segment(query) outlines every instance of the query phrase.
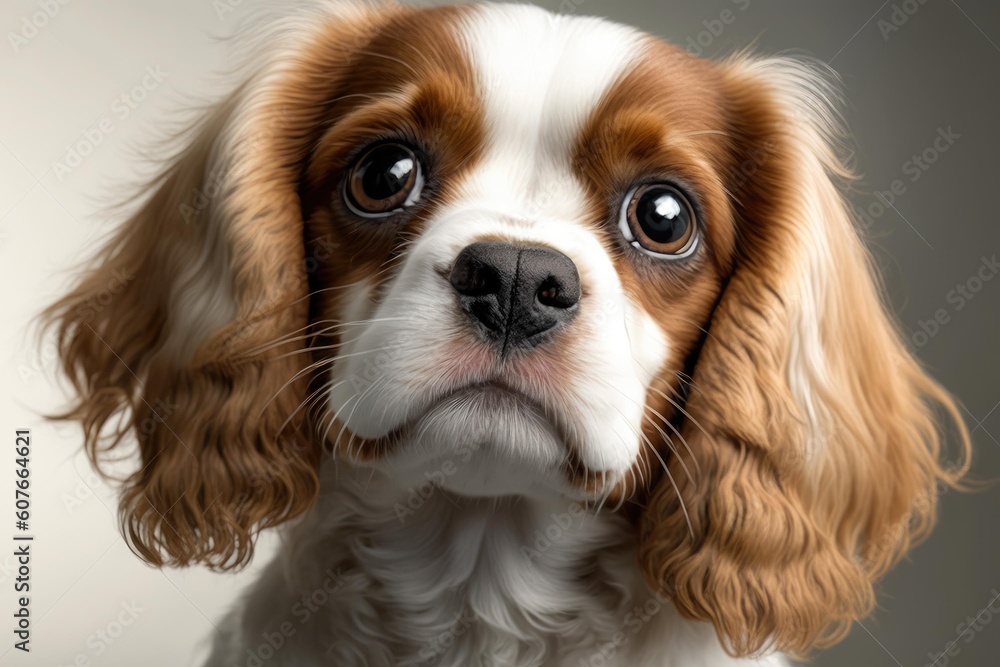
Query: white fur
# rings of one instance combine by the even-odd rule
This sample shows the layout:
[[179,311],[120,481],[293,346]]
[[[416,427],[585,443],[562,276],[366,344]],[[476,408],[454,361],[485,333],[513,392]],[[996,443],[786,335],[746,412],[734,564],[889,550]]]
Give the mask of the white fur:
[[[586,512],[565,498],[471,499],[443,490],[438,479],[450,469],[436,470],[424,484],[402,489],[390,476],[358,468],[330,466],[324,473],[320,503],[302,522],[288,530],[284,549],[226,622],[226,633],[218,637],[207,667],[251,667],[254,659],[271,655],[267,647],[281,642],[280,650],[261,664],[278,667],[362,666],[513,667],[696,667],[783,666],[785,661],[776,656],[759,661],[733,659],[724,653],[710,625],[681,620],[671,602],[656,597],[643,583],[636,567],[632,532],[620,515]],[[471,450],[456,457],[477,455]]]
[[[553,424],[564,427],[585,465],[620,479],[638,458],[646,388],[667,358],[671,343],[661,327],[626,299],[616,272],[595,233],[582,224],[586,197],[570,170],[571,148],[590,110],[639,53],[641,36],[632,30],[593,18],[557,17],[536,8],[509,5],[478,8],[465,23],[463,37],[480,76],[489,136],[485,158],[467,175],[454,202],[428,223],[377,304],[367,283],[353,287],[342,319],[354,322],[330,376],[329,422],[348,437],[376,438],[411,423],[408,441],[377,466],[326,463],[318,505],[288,531],[281,553],[232,614],[217,641],[208,667],[263,664],[293,667],[431,665],[443,667],[706,667],[785,664],[777,655],[756,663],[726,656],[711,625],[681,620],[671,602],[655,598],[639,575],[632,529],[619,514],[582,510],[562,476],[567,450]],[[557,249],[576,262],[586,295],[556,352],[542,350],[500,366],[469,328],[442,273],[466,245],[494,235]],[[535,401],[533,408],[460,388],[497,377]]]

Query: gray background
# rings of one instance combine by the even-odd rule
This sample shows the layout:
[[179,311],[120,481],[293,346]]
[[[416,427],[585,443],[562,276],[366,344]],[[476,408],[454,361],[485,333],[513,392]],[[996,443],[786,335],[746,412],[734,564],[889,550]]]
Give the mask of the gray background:
[[[228,34],[254,3],[250,0],[177,0],[173,1],[75,0],[64,5],[15,52],[7,36],[0,45],[0,272],[5,317],[0,332],[3,434],[28,425],[35,431],[35,531],[38,536],[33,604],[36,650],[30,657],[11,651],[0,656],[0,664],[65,665],[82,656],[92,665],[133,665],[159,654],[163,664],[187,664],[253,571],[235,579],[200,571],[154,571],[139,564],[118,539],[114,517],[114,490],[93,475],[76,451],[77,432],[41,421],[36,414],[60,403],[51,348],[33,348],[23,323],[67,284],[66,269],[112,224],[99,208],[124,194],[119,183],[136,179],[134,150],[179,117],[169,112],[222,92],[210,75],[223,67],[223,49],[211,36]],[[858,207],[872,211],[868,232],[893,306],[919,357],[962,402],[976,447],[975,477],[1000,478],[1000,359],[996,353],[1000,323],[1000,280],[982,262],[1000,251],[997,225],[1000,53],[1000,3],[988,0],[795,1],[759,0],[555,0],[538,3],[565,12],[609,16],[718,57],[755,42],[762,52],[794,50],[828,61],[843,76],[862,180],[852,198]],[[882,582],[877,613],[855,626],[846,641],[815,659],[820,666],[983,667],[1000,664],[1000,623],[986,607],[1000,608],[1000,540],[996,532],[1000,484],[975,495],[945,493],[938,531]],[[2,33],[22,31],[24,20],[39,11],[38,0],[5,0],[0,11]],[[103,117],[114,128],[67,172],[68,157]],[[0,599],[6,619],[12,605],[10,556],[0,558]],[[914,180],[911,159],[927,151],[933,163]],[[942,153],[933,148],[937,135],[949,131],[958,138]],[[878,197],[899,181],[892,209]],[[134,603],[142,611],[122,617],[122,605]],[[11,462],[4,455],[0,477],[9,480]],[[267,539],[254,569],[266,560],[271,545]],[[123,119],[119,96],[134,102]],[[968,298],[955,291],[959,284],[977,291]],[[978,627],[967,631],[969,617],[978,618]],[[160,80],[146,77],[159,66]],[[949,647],[953,655],[933,660]],[[978,272],[993,279],[975,282]]]
[[[849,105],[845,114],[857,146],[857,167],[863,178],[852,198],[857,207],[878,213],[867,220],[871,247],[885,278],[888,296],[916,352],[934,375],[962,401],[977,453],[973,475],[985,480],[1000,476],[1000,353],[1000,275],[984,282],[971,299],[952,291],[977,275],[983,260],[1000,252],[1000,222],[995,201],[1000,190],[997,150],[1000,146],[1000,4],[994,0],[871,1],[687,0],[585,0],[578,11],[609,16],[641,27],[709,56],[724,56],[753,42],[764,52],[794,50],[829,62],[842,77]],[[855,627],[845,642],[819,655],[814,664],[822,666],[909,667],[986,667],[1000,664],[1000,622],[986,606],[1000,611],[1000,538],[997,533],[1000,487],[972,495],[945,493],[938,530],[882,581],[878,611]],[[913,181],[912,158],[931,148],[940,128],[960,136]],[[906,191],[893,199],[894,211],[878,197],[899,179]],[[969,617],[979,617],[978,629],[967,630]],[[729,24],[715,22],[728,10]],[[944,324],[928,325],[938,314]]]

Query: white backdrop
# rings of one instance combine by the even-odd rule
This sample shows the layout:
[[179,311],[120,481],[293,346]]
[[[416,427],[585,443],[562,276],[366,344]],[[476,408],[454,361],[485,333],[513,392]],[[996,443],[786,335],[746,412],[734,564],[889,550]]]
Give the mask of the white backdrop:
[[[117,527],[115,490],[96,476],[80,451],[79,429],[46,421],[38,415],[61,405],[52,346],[36,347],[24,324],[69,283],[70,268],[85,257],[117,220],[101,211],[130,193],[126,185],[140,179],[144,168],[136,156],[183,115],[176,112],[195,101],[223,93],[214,74],[224,69],[223,46],[211,36],[230,34],[247,8],[202,0],[175,0],[159,3],[106,0],[73,0],[63,5],[29,0],[5,0],[0,7],[0,26],[5,34],[0,49],[0,275],[4,313],[0,327],[0,416],[0,452],[0,485],[12,485],[14,429],[26,427],[33,429],[31,534],[35,534],[30,608],[34,623],[30,655],[10,649],[16,566],[9,536],[13,531],[11,491],[0,492],[0,516],[11,518],[0,531],[0,607],[3,613],[0,665],[67,666],[192,665],[241,585],[251,579],[210,573],[203,569],[158,571],[142,564],[121,540]],[[254,565],[260,567],[270,550],[265,547]]]

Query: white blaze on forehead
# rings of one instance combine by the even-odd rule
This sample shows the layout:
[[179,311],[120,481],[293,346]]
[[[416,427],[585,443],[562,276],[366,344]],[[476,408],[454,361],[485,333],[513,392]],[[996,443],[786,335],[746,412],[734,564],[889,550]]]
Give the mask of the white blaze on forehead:
[[[599,234],[584,222],[593,216],[585,187],[573,173],[572,158],[587,123],[604,96],[641,56],[646,37],[637,31],[595,18],[556,16],[531,6],[499,5],[473,8],[462,20],[459,37],[477,74],[486,135],[482,153],[464,170],[449,197],[409,247],[400,272],[388,282],[381,302],[373,304],[360,289],[352,300],[351,317],[372,317],[370,325],[343,346],[333,372],[331,406],[353,435],[374,439],[431,411],[432,417],[419,424],[419,446],[407,452],[421,460],[435,446],[440,456],[453,456],[448,443],[479,442],[481,425],[461,412],[465,403],[434,411],[434,405],[450,392],[493,377],[498,371],[469,340],[474,335],[444,277],[461,249],[479,240],[501,238],[520,243],[545,245],[565,254],[576,264],[585,293],[575,319],[554,345],[562,363],[544,382],[532,374],[530,359],[521,370],[504,375],[504,382],[544,406],[543,412],[554,414],[573,436],[574,452],[590,470],[625,474],[639,454],[647,388],[668,356],[670,340],[648,314],[627,299],[615,267]],[[491,466],[502,460],[547,470],[559,465],[562,449],[551,447],[555,429],[534,427],[529,414],[518,420],[505,413],[506,423],[489,423]]]
[[563,183],[569,177],[569,163],[585,122],[604,95],[639,56],[644,36],[636,30],[597,18],[555,15],[536,7],[520,5],[489,5],[476,8],[464,21],[461,32],[474,69],[478,72],[487,133],[485,158],[472,185],[479,196],[503,195],[515,190],[539,201],[521,202],[535,209],[560,196],[543,177],[558,175]]

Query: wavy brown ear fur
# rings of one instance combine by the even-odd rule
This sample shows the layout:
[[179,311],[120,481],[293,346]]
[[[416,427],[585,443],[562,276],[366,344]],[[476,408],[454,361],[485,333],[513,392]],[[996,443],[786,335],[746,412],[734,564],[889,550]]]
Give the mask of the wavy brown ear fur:
[[[873,582],[932,529],[938,483],[957,485],[969,465],[969,437],[952,399],[929,378],[905,349],[880,298],[876,278],[836,183],[849,175],[836,153],[838,119],[828,100],[836,98],[822,73],[808,63],[782,58],[755,60],[741,57],[724,64],[735,123],[731,129],[736,162],[754,161],[753,176],[731,184],[739,226],[737,263],[711,321],[706,341],[695,363],[684,435],[701,469],[691,482],[676,456],[668,464],[679,487],[661,482],[654,488],[641,524],[640,560],[650,585],[670,596],[685,617],[712,622],[729,652],[743,656],[775,649],[799,655],[842,639],[853,621],[869,614],[874,602]],[[953,466],[943,464],[941,416],[953,422],[962,450]]]
[[[305,237],[297,189],[303,161],[323,123],[324,103],[349,71],[346,60],[364,34],[365,11],[348,7],[352,15],[312,15],[293,25],[271,24],[260,41],[268,56],[250,72],[248,83],[208,114],[179,158],[151,185],[148,200],[111,239],[76,289],[46,311],[47,323],[55,329],[61,362],[79,399],[64,417],[82,422],[87,451],[94,462],[136,435],[142,467],[124,481],[120,510],[123,531],[133,549],[149,563],[182,565],[200,561],[221,569],[242,566],[251,559],[255,531],[283,522],[310,507],[317,493],[319,448],[299,408],[308,386],[309,354],[293,353],[304,345],[292,343],[307,328],[309,303]],[[292,34],[296,46],[314,51],[290,68],[295,53],[282,39]]]

